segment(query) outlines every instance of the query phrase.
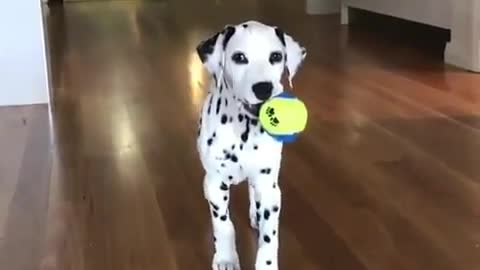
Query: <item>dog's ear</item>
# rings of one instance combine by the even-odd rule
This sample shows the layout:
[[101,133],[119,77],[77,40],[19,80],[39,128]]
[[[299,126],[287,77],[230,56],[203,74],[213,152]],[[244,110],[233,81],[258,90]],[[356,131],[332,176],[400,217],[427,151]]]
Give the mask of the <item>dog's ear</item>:
[[224,53],[230,39],[235,32],[235,26],[227,25],[222,31],[215,34],[207,39],[202,41],[197,45],[196,50],[202,62],[208,71],[216,78],[221,79],[222,75],[223,66],[225,65],[224,60]]
[[285,47],[286,55],[286,66],[288,70],[288,77],[290,85],[292,84],[292,80],[306,56],[308,51],[302,46],[289,35],[279,28],[277,26],[275,29],[275,33]]

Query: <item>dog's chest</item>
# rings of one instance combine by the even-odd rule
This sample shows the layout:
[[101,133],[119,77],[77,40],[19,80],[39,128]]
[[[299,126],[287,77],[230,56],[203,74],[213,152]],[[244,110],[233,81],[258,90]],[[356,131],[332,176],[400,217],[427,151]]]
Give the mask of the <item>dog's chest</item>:
[[264,167],[272,167],[279,163],[282,145],[276,141],[261,128],[259,121],[245,112],[239,104],[232,98],[227,95],[215,94],[209,94],[206,99],[200,120],[200,125],[197,143],[203,165],[206,170],[213,170],[235,175],[241,174],[246,177],[251,174]]

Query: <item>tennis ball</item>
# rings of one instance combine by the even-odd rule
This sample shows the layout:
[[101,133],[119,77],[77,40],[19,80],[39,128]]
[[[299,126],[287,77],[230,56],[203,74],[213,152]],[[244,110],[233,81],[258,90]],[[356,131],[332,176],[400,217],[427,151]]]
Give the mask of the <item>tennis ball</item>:
[[308,116],[307,108],[301,100],[287,92],[283,92],[283,93],[268,100],[261,106],[259,113],[259,119],[262,126],[266,132],[279,141],[284,142],[293,142],[297,137],[306,127]]

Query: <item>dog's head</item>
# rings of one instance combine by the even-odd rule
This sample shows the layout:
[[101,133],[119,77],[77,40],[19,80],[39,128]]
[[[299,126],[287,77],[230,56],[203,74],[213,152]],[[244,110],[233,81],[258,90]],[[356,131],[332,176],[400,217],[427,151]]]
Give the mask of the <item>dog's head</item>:
[[236,97],[247,104],[258,104],[283,91],[283,87],[281,82],[283,73],[287,69],[290,83],[306,55],[306,50],[301,46],[290,36],[277,27],[267,25],[254,21],[249,21],[241,24],[226,26],[222,31],[203,41],[197,47],[197,53],[208,71],[212,74],[217,84],[224,81],[230,90],[235,92]]

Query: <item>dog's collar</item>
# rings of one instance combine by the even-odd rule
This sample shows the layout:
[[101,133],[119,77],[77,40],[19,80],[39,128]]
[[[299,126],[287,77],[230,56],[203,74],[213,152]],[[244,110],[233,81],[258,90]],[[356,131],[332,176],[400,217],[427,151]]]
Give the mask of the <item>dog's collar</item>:
[[249,104],[242,102],[242,105],[245,110],[252,116],[256,118],[260,117],[259,116],[260,109],[263,103],[255,104]]

